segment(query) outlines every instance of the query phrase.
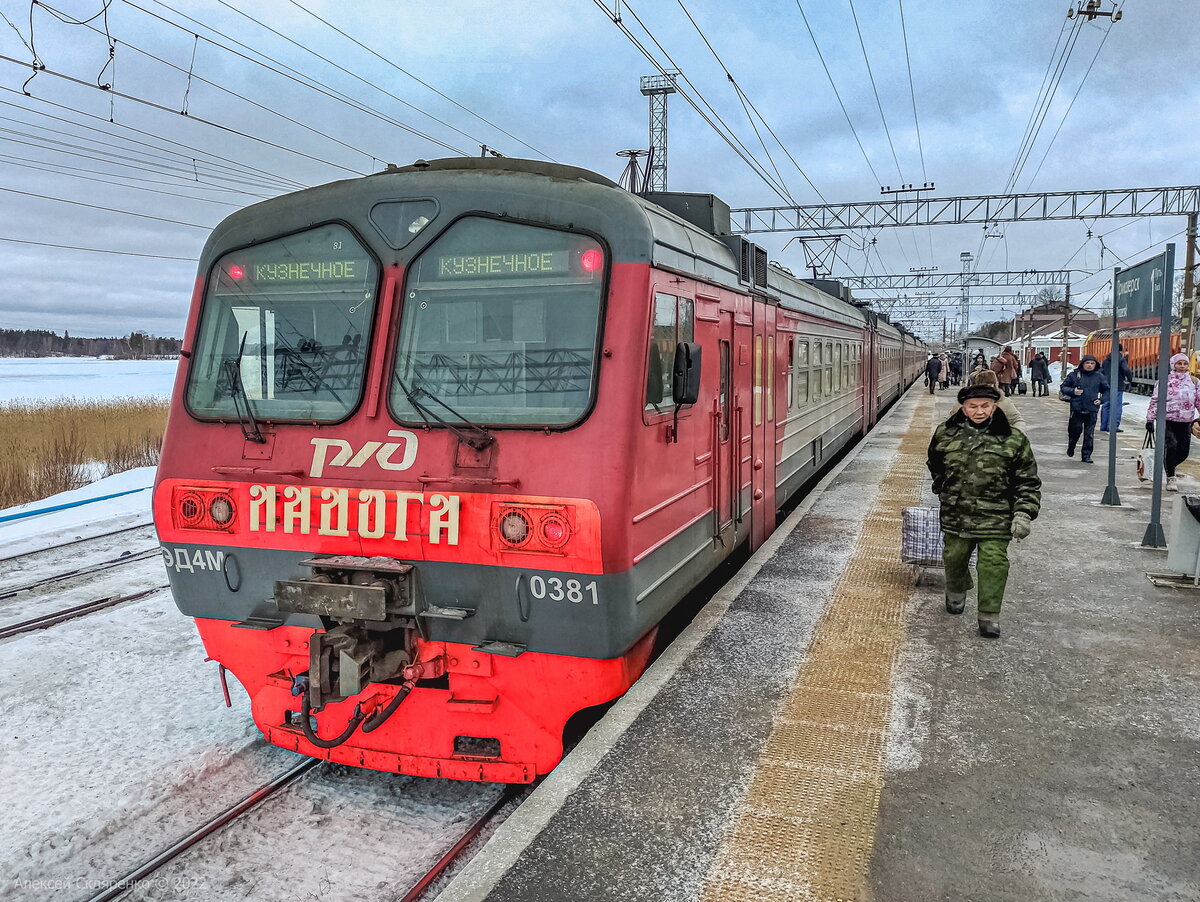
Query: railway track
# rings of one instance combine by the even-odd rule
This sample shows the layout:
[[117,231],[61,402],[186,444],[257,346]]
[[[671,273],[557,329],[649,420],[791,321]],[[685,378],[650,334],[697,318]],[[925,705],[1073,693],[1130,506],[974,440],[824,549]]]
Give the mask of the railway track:
[[157,547],[138,552],[126,553],[116,558],[77,568],[23,584],[0,590],[0,600],[8,599],[23,592],[30,591],[60,582],[101,572],[130,563],[151,558],[162,553]]
[[520,796],[529,792],[529,788],[523,785],[510,785],[493,805],[465,831],[463,835],[451,847],[402,898],[400,902],[417,902],[422,899],[429,887],[454,864],[467,846],[476,838],[493,818],[507,805]]
[[108,532],[76,539],[71,541],[60,543],[51,547],[24,552],[16,555],[0,557],[0,561],[10,565],[28,558],[44,554],[48,551],[62,549],[77,545],[88,543],[133,531],[151,529],[146,523],[125,527]]
[[180,856],[190,848],[224,827],[280,790],[288,786],[322,762],[318,759],[309,759],[297,765],[270,782],[260,787],[186,836],[162,851],[141,865],[111,882],[108,887],[90,898],[87,902],[108,902],[137,887],[139,883]]
[[56,624],[81,617],[124,603],[138,600],[162,589],[168,588],[167,583],[140,592],[121,596],[112,596],[87,602],[14,624],[0,627],[0,640],[24,633],[47,628]]

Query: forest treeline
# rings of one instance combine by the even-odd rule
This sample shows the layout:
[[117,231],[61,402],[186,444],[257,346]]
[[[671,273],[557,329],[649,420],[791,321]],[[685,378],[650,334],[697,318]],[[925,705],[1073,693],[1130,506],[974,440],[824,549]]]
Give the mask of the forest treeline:
[[67,331],[62,336],[47,330],[28,330],[0,329],[0,357],[30,357],[71,356],[88,357],[109,356],[122,359],[146,359],[178,356],[181,339],[153,336],[139,330],[120,337],[71,337]]

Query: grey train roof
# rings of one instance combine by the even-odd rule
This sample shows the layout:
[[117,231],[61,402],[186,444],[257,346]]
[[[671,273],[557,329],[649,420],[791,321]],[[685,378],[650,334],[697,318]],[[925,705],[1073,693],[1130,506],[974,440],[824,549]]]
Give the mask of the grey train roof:
[[[614,262],[653,264],[742,292],[748,289],[738,278],[738,261],[728,246],[717,237],[656,204],[624,190],[605,177],[578,167],[523,159],[455,157],[390,168],[373,175],[334,182],[258,203],[230,215],[215,228],[200,257],[200,272],[205,273],[218,255],[232,248],[251,245],[332,220],[344,220],[368,240],[386,264],[406,265],[436,237],[448,222],[466,213],[481,212],[533,222],[549,222],[602,235],[609,244]],[[869,318],[863,311],[773,267],[768,267],[767,293],[785,307],[862,328]],[[390,249],[368,216],[376,202],[437,198],[440,209],[430,228],[402,250]],[[902,331],[884,320],[877,321],[880,333],[899,339]]]

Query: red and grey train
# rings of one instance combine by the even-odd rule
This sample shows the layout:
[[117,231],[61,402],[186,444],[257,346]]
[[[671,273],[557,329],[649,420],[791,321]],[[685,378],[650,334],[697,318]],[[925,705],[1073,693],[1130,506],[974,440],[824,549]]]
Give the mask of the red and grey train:
[[634,195],[583,169],[531,161],[463,158],[418,163],[269,200],[235,213],[218,226],[203,249],[154,497],[155,520],[177,606],[195,620],[207,654],[242,683],[266,740],[301,753],[366,768],[462,779],[526,783],[551,770],[562,757],[564,727],[573,714],[621,696],[643,672],[663,616],[741,543],[757,547],[773,531],[778,507],[917,378],[927,356],[922,343],[901,328],[768,264],[765,251],[730,233],[728,208],[711,195]]

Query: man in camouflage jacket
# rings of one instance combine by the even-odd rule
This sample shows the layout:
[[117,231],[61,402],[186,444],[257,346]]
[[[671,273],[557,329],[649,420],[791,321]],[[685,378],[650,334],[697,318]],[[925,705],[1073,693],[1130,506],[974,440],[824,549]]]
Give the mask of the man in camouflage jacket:
[[1021,540],[1029,535],[1031,521],[1037,517],[1040,505],[1040,481],[1030,443],[1023,433],[1010,427],[1005,414],[996,407],[1001,394],[992,386],[980,385],[963,388],[958,394],[960,409],[938,427],[928,449],[928,466],[933,478],[933,490],[940,500],[940,523],[945,534],[946,610],[954,615],[963,612],[967,590],[973,587],[968,565],[973,550],[978,549],[977,571],[979,576],[978,615],[980,634],[988,638],[999,638],[999,616],[1009,569],[1007,550],[1011,539]]

